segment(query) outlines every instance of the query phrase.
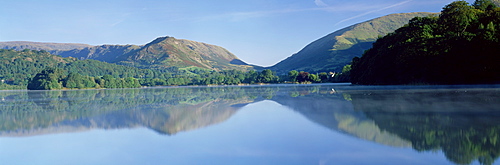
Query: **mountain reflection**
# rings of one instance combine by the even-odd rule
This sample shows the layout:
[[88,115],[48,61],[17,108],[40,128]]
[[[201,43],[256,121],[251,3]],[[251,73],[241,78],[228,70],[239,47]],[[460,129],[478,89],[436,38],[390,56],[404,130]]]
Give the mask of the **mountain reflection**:
[[478,161],[482,164],[492,164],[500,155],[500,92],[499,88],[441,89],[382,89],[378,87],[319,85],[304,86],[284,85],[274,86],[216,87],[155,88],[102,90],[46,91],[10,91],[0,92],[0,136],[29,136],[52,133],[81,131],[99,128],[108,129],[146,127],[162,134],[171,135],[179,132],[197,129],[225,121],[237,112],[242,107],[249,103],[257,102],[265,99],[272,100],[301,114],[311,121],[334,131],[386,145],[398,147],[411,147],[418,151],[431,151],[442,150],[447,158],[454,163],[467,164]]
[[241,105],[252,102],[255,97],[240,88],[152,88],[148,89],[88,90],[62,91],[16,91],[0,93],[2,99],[0,109],[0,136],[27,136],[40,134],[86,130],[95,128],[112,129],[116,128],[147,127],[163,134],[174,134],[181,131],[185,131],[207,126],[224,121],[237,111]]

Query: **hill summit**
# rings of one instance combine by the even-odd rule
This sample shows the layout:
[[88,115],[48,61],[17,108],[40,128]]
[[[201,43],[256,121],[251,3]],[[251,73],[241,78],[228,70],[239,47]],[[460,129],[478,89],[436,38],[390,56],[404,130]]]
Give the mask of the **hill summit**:
[[193,66],[202,68],[218,70],[231,69],[243,69],[247,64],[239,59],[233,54],[222,47],[194,41],[179,39],[168,37],[160,37],[145,45],[140,48],[125,54],[117,58],[115,62],[142,67],[146,66],[153,67],[163,67],[167,66],[184,67],[189,67]]

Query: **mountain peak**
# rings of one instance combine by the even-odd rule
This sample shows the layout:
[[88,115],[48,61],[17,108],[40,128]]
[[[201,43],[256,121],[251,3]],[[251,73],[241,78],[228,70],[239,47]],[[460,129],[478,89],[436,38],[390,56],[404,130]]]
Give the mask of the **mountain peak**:
[[162,37],[159,37],[150,42],[146,44],[146,46],[152,44],[156,44],[164,41],[170,38],[175,39],[174,37],[166,36]]
[[144,46],[140,49],[132,53],[127,55],[126,60],[122,62],[135,65],[136,66],[169,67],[189,67],[193,66],[208,69],[220,70],[231,69],[235,69],[244,70],[250,68],[248,66],[234,55],[225,49],[219,46],[193,41],[166,36],[167,37],[159,37]]

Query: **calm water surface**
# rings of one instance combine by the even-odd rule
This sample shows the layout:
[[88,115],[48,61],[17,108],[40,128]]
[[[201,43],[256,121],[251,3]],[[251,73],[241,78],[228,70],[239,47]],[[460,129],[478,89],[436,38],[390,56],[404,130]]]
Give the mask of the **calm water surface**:
[[499,164],[500,148],[500,86],[351,86],[347,84],[323,84],[319,85],[292,85],[225,87],[194,87],[59,91],[0,91],[0,164],[290,164]]

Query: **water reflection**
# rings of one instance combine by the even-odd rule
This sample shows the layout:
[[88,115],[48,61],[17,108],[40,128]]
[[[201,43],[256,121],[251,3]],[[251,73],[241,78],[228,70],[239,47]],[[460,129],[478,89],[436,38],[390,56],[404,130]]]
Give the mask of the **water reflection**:
[[496,88],[450,88],[402,87],[383,89],[376,87],[368,87],[325,85],[300,86],[296,85],[279,85],[275,86],[160,88],[132,89],[56,91],[10,91],[0,92],[0,136],[30,136],[42,134],[81,131],[98,128],[107,129],[146,127],[164,135],[171,135],[179,132],[198,129],[225,121],[247,104],[264,100],[272,100],[299,113],[311,121],[336,132],[341,132],[351,136],[394,147],[411,147],[418,151],[433,151],[442,150],[449,161],[461,164],[469,164],[476,160],[483,164],[491,164],[500,156],[500,90]]
[[410,141],[414,149],[420,151],[425,151],[442,150],[450,161],[460,164],[469,164],[476,160],[483,164],[492,164],[500,155],[500,91],[497,89],[455,89],[453,90],[420,90],[386,91],[355,92],[350,94],[355,110],[363,112],[366,116],[374,121],[379,128],[385,131],[393,133],[404,139]]
[[0,107],[0,136],[27,136],[40,134],[73,131],[78,131],[96,128],[112,129],[116,128],[147,127],[163,134],[174,134],[180,131],[184,131],[203,127],[226,120],[243,105],[253,101],[252,94],[245,93],[246,91],[239,88],[158,88],[154,89],[137,89],[103,90],[55,91],[21,91],[1,93],[3,100]]

